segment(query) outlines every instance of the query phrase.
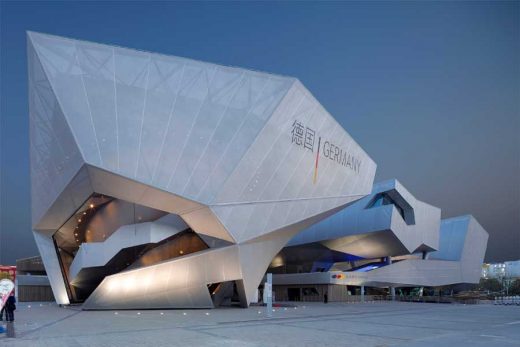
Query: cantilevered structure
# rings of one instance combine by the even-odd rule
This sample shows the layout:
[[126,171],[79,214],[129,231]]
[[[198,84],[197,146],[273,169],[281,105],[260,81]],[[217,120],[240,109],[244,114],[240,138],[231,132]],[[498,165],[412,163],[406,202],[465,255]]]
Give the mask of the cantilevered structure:
[[285,294],[279,290],[296,285],[340,285],[382,287],[433,287],[466,283],[478,283],[487,244],[488,234],[471,215],[441,220],[441,210],[418,200],[395,179],[375,184],[372,193],[333,215],[296,235],[274,259],[269,270],[274,273],[273,284],[278,287],[278,297],[282,298]]
[[[213,307],[222,300],[222,293],[236,291],[243,307],[250,303],[271,260],[296,233],[342,209],[371,192],[376,166],[373,161],[297,79],[158,54],[28,32],[32,222],[35,238],[58,304],[83,302],[86,309]],[[420,249],[437,246],[433,242],[404,245]]]

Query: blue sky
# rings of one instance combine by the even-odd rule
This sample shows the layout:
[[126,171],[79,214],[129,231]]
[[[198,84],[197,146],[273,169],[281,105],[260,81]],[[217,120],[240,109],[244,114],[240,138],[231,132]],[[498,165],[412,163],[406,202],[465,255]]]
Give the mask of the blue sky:
[[13,263],[14,259],[37,254],[31,234],[28,141],[27,74],[25,31],[29,30],[157,52],[298,77],[378,164],[377,180],[397,178],[419,199],[442,208],[443,218],[472,213],[490,233],[487,260],[520,259],[520,2],[440,2],[220,3],[134,2],[0,2],[1,149],[0,263]]

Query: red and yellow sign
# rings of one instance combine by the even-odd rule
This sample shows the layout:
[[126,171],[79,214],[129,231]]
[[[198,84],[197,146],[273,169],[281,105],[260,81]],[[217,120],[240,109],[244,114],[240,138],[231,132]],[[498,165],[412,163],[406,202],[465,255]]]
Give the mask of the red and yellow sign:
[[16,276],[16,266],[1,266],[0,264],[0,280],[6,278],[6,279],[10,279],[11,281],[15,282]]

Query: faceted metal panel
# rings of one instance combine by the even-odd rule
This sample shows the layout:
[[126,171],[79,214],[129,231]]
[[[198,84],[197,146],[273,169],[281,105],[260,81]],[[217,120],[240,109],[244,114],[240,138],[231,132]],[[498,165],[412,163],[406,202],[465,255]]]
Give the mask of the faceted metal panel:
[[480,279],[481,273],[481,268],[484,258],[487,246],[488,234],[473,216],[467,215],[443,220],[441,226],[440,247],[438,251],[431,254],[430,259],[458,261],[461,267],[462,282],[475,283]]
[[[460,263],[456,262],[435,260],[414,259],[402,261],[367,272],[338,272],[334,271],[328,272],[295,274],[273,275],[273,285],[306,284],[331,284],[361,286],[388,287],[408,287],[431,286],[440,286],[461,283]],[[343,275],[338,279],[338,274]]]
[[30,136],[31,176],[32,198],[32,220],[34,224],[43,216],[47,208],[56,199],[79,169],[83,162],[82,157],[70,130],[65,117],[46,74],[38,57],[31,43],[27,44],[28,53],[29,82]]
[[33,232],[34,237],[41,257],[45,267],[46,273],[50,283],[56,302],[59,304],[65,305],[70,303],[64,281],[62,275],[59,261],[53,240],[53,239],[46,236],[38,232]]
[[461,262],[461,267],[463,282],[476,283],[480,280],[482,268],[482,264],[484,260],[489,236],[487,232],[478,222],[473,216],[463,216],[469,219],[468,231],[462,253]]
[[[439,242],[440,209],[419,201],[396,180],[390,180],[375,184],[370,195],[364,197],[338,213],[298,234],[287,245],[292,246],[315,242],[325,242],[336,250],[368,258],[381,256],[381,254],[392,255],[404,254],[394,252],[414,253],[420,246],[433,250],[438,248]],[[384,192],[391,194],[401,205],[410,210],[405,212],[404,219],[394,205],[388,205],[373,207],[368,206],[378,194]],[[395,237],[391,238],[369,237],[362,247],[356,236],[381,232],[393,233]],[[356,242],[359,247],[347,245],[349,241]],[[410,220],[404,221],[409,217],[408,213],[414,217]],[[401,245],[396,244],[397,240]],[[337,240],[332,242],[327,240]]]
[[[51,204],[38,206],[45,213],[40,219],[33,223],[33,229],[47,234],[51,234],[61,227],[64,223],[85,201],[94,192],[93,190],[87,167],[83,166],[63,189],[61,193]],[[37,197],[39,192],[39,188],[32,185],[32,197]],[[33,218],[35,218],[37,212],[33,211]]]
[[220,249],[203,251],[173,260],[150,266],[120,273],[106,277],[96,290],[84,304],[84,309],[110,309],[143,308],[192,307],[209,308],[213,306],[207,286],[208,283],[216,283],[240,279],[241,273],[238,260],[238,246],[229,246]]
[[277,229],[296,223],[310,216],[317,215],[338,207],[338,206],[345,205],[355,200],[360,197],[349,197],[325,199],[312,199],[270,202],[224,205],[215,205],[211,206],[212,211],[217,215],[222,223],[238,242],[244,242]]
[[460,261],[461,259],[463,250],[468,231],[470,219],[468,218],[455,218],[455,219],[442,220],[440,231],[440,246],[438,250],[430,255],[430,259],[438,259],[456,261]]
[[394,233],[384,230],[382,231],[353,235],[325,241],[321,242],[322,245],[330,249],[335,251],[354,255],[363,258],[370,259],[407,254],[408,252],[398,237]]
[[[276,201],[294,199],[342,197],[364,195],[371,187],[376,168],[374,163],[334,119],[326,111],[301,83],[296,81],[250,147],[224,186],[217,198],[217,203],[229,203],[241,201],[253,202],[260,201]],[[332,141],[335,145],[334,148],[340,148],[361,162],[357,171],[323,156],[326,149],[330,150]],[[310,129],[314,135],[314,142],[307,147],[295,145],[294,136],[289,136],[294,130],[295,122],[302,123],[307,133]],[[319,138],[324,142],[321,146],[317,180],[313,182]]]
[[262,128],[276,106],[293,83],[294,79],[167,56],[90,43],[30,32],[29,37],[39,57],[78,144],[87,163],[201,202],[210,203],[225,180]]

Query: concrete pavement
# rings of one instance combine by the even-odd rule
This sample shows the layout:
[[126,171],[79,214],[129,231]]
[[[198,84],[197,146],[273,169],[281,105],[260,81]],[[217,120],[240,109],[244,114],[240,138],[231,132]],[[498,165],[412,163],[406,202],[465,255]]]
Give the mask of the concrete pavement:
[[236,308],[224,308],[209,310],[100,311],[81,311],[78,307],[60,308],[53,304],[43,303],[19,304],[15,315],[17,339],[0,338],[0,346],[202,346],[423,346],[520,346],[520,306],[434,304],[391,302],[359,304],[331,303],[300,303],[295,307],[276,308],[271,317],[267,317],[264,307]]

